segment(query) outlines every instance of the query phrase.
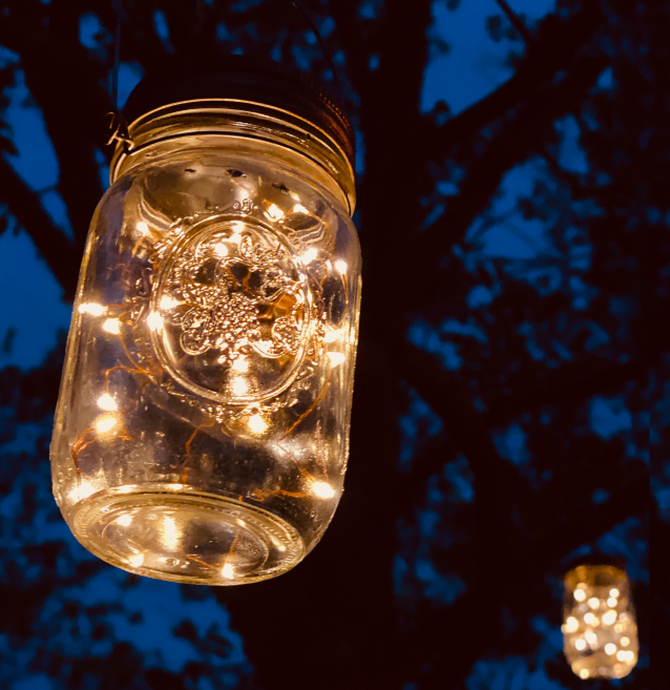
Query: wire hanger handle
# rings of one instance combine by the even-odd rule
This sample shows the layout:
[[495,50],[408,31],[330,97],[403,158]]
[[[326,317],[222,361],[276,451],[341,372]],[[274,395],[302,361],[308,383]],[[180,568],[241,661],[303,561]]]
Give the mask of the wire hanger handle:
[[120,109],[118,100],[119,84],[120,60],[121,35],[122,25],[123,21],[129,19],[125,11],[122,0],[112,0],[112,5],[116,13],[116,23],[114,37],[114,53],[110,85],[110,102],[113,109],[107,114],[111,135],[106,145],[111,145],[117,142],[122,142],[128,151],[132,148],[133,143],[128,134],[127,126]]
[[[112,71],[110,83],[110,101],[113,109],[109,114],[111,135],[107,144],[111,145],[115,142],[122,142],[127,147],[132,148],[133,143],[128,134],[127,127],[119,106],[119,82],[122,23],[128,20],[128,16],[123,5],[123,0],[112,0],[112,4],[116,14],[116,23],[114,35],[114,53]],[[343,91],[337,68],[317,26],[305,4],[300,0],[287,0],[292,7],[304,18],[315,37],[332,72],[338,99],[342,103],[344,102]],[[202,31],[204,24],[204,16],[202,0],[197,0],[196,32]]]
[[322,36],[317,27],[310,13],[304,3],[300,0],[287,0],[306,20],[312,32],[315,36],[330,68],[332,72],[337,95],[341,103],[344,103],[343,91],[336,66]]

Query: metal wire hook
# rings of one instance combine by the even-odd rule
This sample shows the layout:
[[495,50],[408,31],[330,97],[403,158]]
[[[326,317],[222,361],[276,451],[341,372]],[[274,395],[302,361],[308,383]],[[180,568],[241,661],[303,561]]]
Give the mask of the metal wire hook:
[[111,145],[117,142],[122,142],[127,153],[135,147],[135,143],[129,135],[128,129],[126,121],[121,112],[117,110],[118,111],[110,111],[107,115],[110,122],[109,126],[111,134],[109,139],[106,143],[106,145]]
[[[114,54],[110,88],[110,99],[113,109],[108,115],[111,134],[107,146],[117,142],[122,142],[129,150],[133,148],[134,143],[128,133],[127,124],[119,107],[119,80],[122,25],[124,21],[128,21],[128,15],[123,4],[123,0],[112,0],[112,5],[116,13],[116,23],[114,37]],[[332,72],[337,95],[340,102],[344,102],[342,85],[338,75],[338,70],[319,30],[308,9],[301,0],[288,0],[289,4],[304,18],[315,37]],[[203,0],[197,0],[196,13],[197,11],[195,34],[201,32],[204,26],[204,15]]]
[[128,19],[128,16],[124,9],[122,0],[112,0],[112,5],[116,13],[116,24],[114,38],[114,53],[110,91],[110,100],[115,112],[119,111],[118,96],[118,88],[120,65],[120,56],[121,36],[122,22]]
[[330,68],[333,74],[333,78],[338,98],[342,104],[344,102],[342,86],[338,76],[338,71],[323,38],[320,33],[310,13],[304,3],[299,0],[287,0],[306,20],[311,30],[315,36]]

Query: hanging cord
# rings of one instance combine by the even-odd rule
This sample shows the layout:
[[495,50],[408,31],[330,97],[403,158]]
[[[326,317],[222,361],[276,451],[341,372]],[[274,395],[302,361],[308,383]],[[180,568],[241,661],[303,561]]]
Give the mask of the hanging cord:
[[[113,110],[108,113],[111,134],[107,146],[121,141],[128,152],[133,148],[134,143],[129,136],[127,126],[119,105],[119,81],[122,23],[128,20],[128,16],[123,6],[122,0],[113,0],[112,4],[116,13],[116,23],[114,37],[114,54],[110,88],[110,100]],[[341,82],[338,76],[338,70],[321,34],[308,9],[301,0],[288,0],[291,6],[304,18],[315,37],[332,72],[338,99],[343,104],[344,100]],[[202,0],[196,0],[196,24],[193,35],[199,34],[204,28],[204,9]]]
[[121,0],[113,0],[113,6],[116,12],[116,24],[114,38],[114,54],[110,88],[110,100],[113,110],[108,113],[109,124],[111,133],[106,145],[110,145],[117,141],[123,143],[128,151],[134,146],[132,140],[128,134],[127,125],[120,109],[118,99],[119,83],[121,36],[122,22],[128,18]]
[[[110,88],[110,100],[113,110],[108,113],[109,125],[111,133],[107,145],[111,145],[117,142],[123,143],[127,153],[135,146],[128,133],[128,128],[122,111],[119,105],[119,83],[121,39],[122,23],[128,21],[128,16],[123,5],[123,0],[112,0],[112,4],[116,14],[116,23],[114,37],[114,54]],[[196,21],[191,38],[195,41],[203,29],[205,16],[203,0],[196,0]]]
[[112,78],[111,77],[110,99],[115,112],[119,110],[118,97],[118,88],[120,64],[120,52],[121,38],[122,18],[123,8],[121,2],[118,1],[113,3],[116,13],[116,24],[114,38],[114,52]]
[[315,36],[333,75],[333,79],[339,101],[344,105],[343,91],[341,83],[338,75],[338,71],[324,40],[305,4],[299,0],[288,0],[291,5],[302,15],[307,22],[312,32]]

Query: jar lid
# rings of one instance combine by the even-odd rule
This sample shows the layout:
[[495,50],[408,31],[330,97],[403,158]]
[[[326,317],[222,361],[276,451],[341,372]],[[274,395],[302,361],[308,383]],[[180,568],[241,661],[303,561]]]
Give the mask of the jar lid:
[[242,56],[229,56],[226,60],[218,63],[216,72],[209,66],[201,71],[192,68],[169,66],[159,74],[150,75],[140,81],[131,93],[123,110],[126,121],[130,124],[144,115],[160,107],[189,101],[213,99],[229,99],[254,102],[282,109],[308,121],[322,130],[341,148],[353,168],[355,167],[355,136],[352,126],[334,99],[323,86],[304,74],[273,63],[252,61]]

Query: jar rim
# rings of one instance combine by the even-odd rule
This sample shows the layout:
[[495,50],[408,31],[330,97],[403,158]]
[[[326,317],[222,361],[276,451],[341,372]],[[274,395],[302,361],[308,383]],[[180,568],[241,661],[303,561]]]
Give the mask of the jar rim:
[[[352,213],[355,205],[355,192],[354,171],[352,161],[336,139],[314,122],[293,112],[266,103],[224,98],[208,98],[167,103],[142,114],[130,123],[118,140],[110,165],[110,183],[114,182],[125,168],[124,163],[130,156],[135,156],[150,147],[187,136],[235,136],[280,144],[310,159],[330,174],[342,189]],[[190,116],[202,116],[207,119],[200,123],[196,119],[177,121]]]
[[162,106],[195,101],[227,99],[262,104],[295,114],[320,128],[343,150],[353,167],[355,163],[355,132],[337,99],[328,89],[324,83],[290,66],[271,61],[250,58],[246,56],[231,55],[217,60],[216,65],[202,65],[173,62],[159,73],[151,74],[140,81],[130,94],[123,110],[127,122],[131,123]]
[[601,586],[608,586],[609,582],[616,582],[627,583],[628,579],[625,570],[615,565],[607,564],[593,564],[585,563],[575,567],[565,574],[564,581],[565,586],[570,590],[575,589],[579,582],[583,582],[592,586],[597,586],[601,583],[606,583]]

